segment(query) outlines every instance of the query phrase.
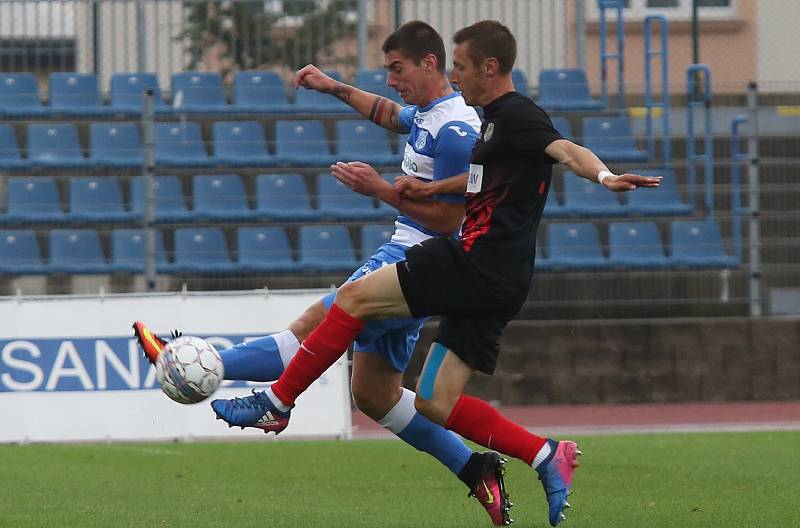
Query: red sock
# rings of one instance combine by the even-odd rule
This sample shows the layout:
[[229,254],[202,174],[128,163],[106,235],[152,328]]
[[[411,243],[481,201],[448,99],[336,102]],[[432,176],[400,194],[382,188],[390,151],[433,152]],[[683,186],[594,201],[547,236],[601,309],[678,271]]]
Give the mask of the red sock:
[[298,352],[292,359],[280,377],[271,387],[274,394],[286,405],[294,405],[295,399],[303,392],[331,366],[344,353],[363,327],[363,322],[353,317],[333,303],[324,320],[302,343]]
[[546,439],[532,434],[518,425],[504,417],[490,405],[482,400],[462,394],[451,413],[445,427],[466,438],[486,447],[522,460],[530,466],[539,450],[545,445]]

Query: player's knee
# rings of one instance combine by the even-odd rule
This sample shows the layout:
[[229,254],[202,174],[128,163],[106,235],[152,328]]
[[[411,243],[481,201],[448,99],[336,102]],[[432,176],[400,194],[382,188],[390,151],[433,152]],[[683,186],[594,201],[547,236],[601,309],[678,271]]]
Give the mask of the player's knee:
[[359,410],[372,419],[376,421],[380,420],[391,410],[393,403],[390,398],[390,393],[387,391],[377,391],[367,386],[354,382],[351,388],[354,403]]
[[361,281],[352,281],[344,284],[339,288],[334,302],[343,310],[352,316],[359,319],[363,318],[364,313],[364,300],[363,289]]

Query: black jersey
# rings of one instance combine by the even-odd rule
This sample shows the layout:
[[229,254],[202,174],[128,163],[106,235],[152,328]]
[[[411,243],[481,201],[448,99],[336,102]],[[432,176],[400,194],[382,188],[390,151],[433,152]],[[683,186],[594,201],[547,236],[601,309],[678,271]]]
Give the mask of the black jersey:
[[545,153],[545,148],[554,141],[563,138],[555,129],[546,113],[530,99],[516,92],[510,92],[496,99],[484,107],[484,120],[479,138],[473,147],[467,191],[466,214],[462,230],[462,243],[471,260],[485,278],[503,289],[507,288],[528,291],[533,271],[536,234],[551,183],[553,165],[556,161]]

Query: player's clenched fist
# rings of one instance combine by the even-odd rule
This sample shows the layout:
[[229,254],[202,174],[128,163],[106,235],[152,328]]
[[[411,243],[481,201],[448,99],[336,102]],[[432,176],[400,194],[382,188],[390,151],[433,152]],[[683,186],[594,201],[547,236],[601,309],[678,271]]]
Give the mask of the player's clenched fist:
[[295,88],[303,87],[327,93],[332,91],[337,86],[337,81],[329,77],[315,66],[311,64],[304,67],[297,72],[294,79],[294,84]]

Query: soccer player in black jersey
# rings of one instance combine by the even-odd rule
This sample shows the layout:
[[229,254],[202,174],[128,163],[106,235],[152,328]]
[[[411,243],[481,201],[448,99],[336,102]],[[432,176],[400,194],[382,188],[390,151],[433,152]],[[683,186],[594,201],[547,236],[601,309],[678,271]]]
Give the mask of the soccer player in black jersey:
[[[452,80],[458,83],[468,104],[484,107],[485,116],[480,137],[473,149],[469,174],[425,185],[427,193],[466,192],[467,200],[462,240],[432,238],[406,251],[406,261],[384,267],[341,287],[324,321],[307,337],[279,380],[267,392],[271,414],[283,417],[282,429],[296,398],[338,358],[360,332],[366,320],[396,317],[443,315],[417,387],[416,407],[423,415],[474,442],[522,460],[534,468],[545,489],[551,526],[562,521],[579,452],[575,443],[538,437],[502,416],[490,404],[462,393],[465,385],[475,370],[491,374],[495,367],[502,329],[516,316],[528,294],[533,271],[536,232],[551,183],[552,165],[561,161],[576,174],[618,192],[659,185],[661,179],[630,174],[614,175],[592,152],[559,136],[546,113],[530,100],[515,92],[510,76],[516,55],[516,42],[509,29],[496,21],[482,21],[456,32],[454,39]],[[412,180],[404,179],[397,184],[406,194],[420,196],[422,192]]]

